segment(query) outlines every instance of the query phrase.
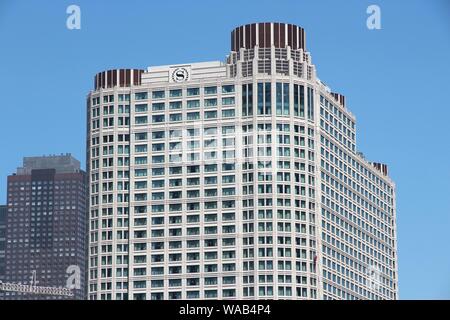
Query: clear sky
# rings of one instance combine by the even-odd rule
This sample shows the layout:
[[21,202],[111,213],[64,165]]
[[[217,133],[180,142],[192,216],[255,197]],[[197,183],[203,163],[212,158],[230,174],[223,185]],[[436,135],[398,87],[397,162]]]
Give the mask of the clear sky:
[[[224,59],[230,49],[229,33],[235,26],[253,22],[286,22],[303,26],[306,31],[307,47],[317,68],[319,78],[334,90],[345,94],[347,106],[357,118],[357,146],[369,160],[388,163],[391,176],[397,185],[397,210],[400,299],[450,299],[450,146],[449,137],[450,99],[450,0],[422,0],[392,1],[376,0],[306,1],[300,0],[148,1],[44,0],[38,1],[0,0],[0,203],[6,202],[6,177],[20,165],[23,156],[64,153],[70,152],[85,164],[85,98],[92,86],[94,73],[111,68],[144,68],[148,66]],[[71,3],[81,7],[81,30],[66,29],[66,9]],[[366,8],[373,3],[381,8],[381,30],[369,30],[366,26]]]

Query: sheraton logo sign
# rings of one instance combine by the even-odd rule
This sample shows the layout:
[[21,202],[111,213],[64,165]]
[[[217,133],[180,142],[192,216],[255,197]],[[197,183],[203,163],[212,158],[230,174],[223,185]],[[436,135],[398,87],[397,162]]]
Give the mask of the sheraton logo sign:
[[190,68],[186,67],[178,67],[170,70],[170,81],[173,82],[184,82],[189,80],[190,74]]

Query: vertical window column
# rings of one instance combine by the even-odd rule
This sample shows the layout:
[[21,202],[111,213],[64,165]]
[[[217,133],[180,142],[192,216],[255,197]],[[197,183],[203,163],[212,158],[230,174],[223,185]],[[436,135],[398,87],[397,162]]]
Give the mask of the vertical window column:
[[258,91],[257,94],[258,98],[257,103],[258,104],[257,109],[258,107],[257,114],[260,115],[270,115],[271,113],[271,85],[270,81],[265,83],[258,83],[258,88],[257,86]]
[[301,85],[294,84],[294,116],[300,117],[304,117],[304,107],[305,109],[304,100],[304,87],[305,86]]
[[308,116],[308,120],[314,120],[314,91],[312,88],[308,87],[307,90],[307,95],[308,111],[307,109]]
[[276,83],[276,114],[279,115],[289,115],[290,113],[289,92],[289,83]]
[[281,115],[282,113],[282,96],[283,98],[282,91],[282,83],[278,83],[277,81],[276,86],[276,115]]
[[289,83],[284,83],[283,86],[283,115],[289,115],[290,113],[289,93]]
[[243,84],[242,87],[242,116],[252,116],[253,114],[253,84]]
[[270,115],[272,114],[271,109],[271,84],[272,83],[268,82],[266,83],[265,84],[265,113],[266,115]]

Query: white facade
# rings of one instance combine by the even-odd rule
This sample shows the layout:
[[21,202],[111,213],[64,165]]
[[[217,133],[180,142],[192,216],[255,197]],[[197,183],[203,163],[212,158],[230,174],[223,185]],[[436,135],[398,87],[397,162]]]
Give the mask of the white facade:
[[[96,82],[96,89],[89,94],[87,152],[90,180],[89,299],[397,299],[397,284],[395,206],[395,187],[381,164],[370,164],[356,150],[354,117],[345,107],[343,97],[332,93],[316,76],[310,55],[301,47],[281,46],[273,31],[263,47],[244,45],[229,55],[226,62],[209,62],[151,67],[139,73],[139,79],[128,86],[120,85],[124,74],[116,70]],[[261,35],[248,43],[260,43]],[[136,71],[131,70],[130,78],[134,79]],[[286,44],[289,35],[285,26]]]

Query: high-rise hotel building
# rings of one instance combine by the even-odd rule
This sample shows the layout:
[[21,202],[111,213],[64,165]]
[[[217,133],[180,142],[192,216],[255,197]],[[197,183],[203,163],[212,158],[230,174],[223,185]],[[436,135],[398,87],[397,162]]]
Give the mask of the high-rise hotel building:
[[90,182],[89,299],[396,299],[398,294],[397,273],[395,187],[385,164],[368,162],[356,148],[355,118],[346,107],[344,96],[333,92],[317,78],[302,28],[291,24],[277,23],[257,23],[237,27],[231,33],[231,51],[225,62],[218,61],[150,67],[146,69],[116,69],[98,73],[87,99],[87,163]]

